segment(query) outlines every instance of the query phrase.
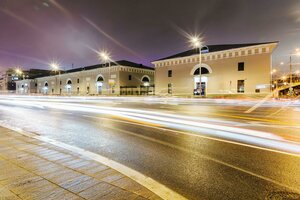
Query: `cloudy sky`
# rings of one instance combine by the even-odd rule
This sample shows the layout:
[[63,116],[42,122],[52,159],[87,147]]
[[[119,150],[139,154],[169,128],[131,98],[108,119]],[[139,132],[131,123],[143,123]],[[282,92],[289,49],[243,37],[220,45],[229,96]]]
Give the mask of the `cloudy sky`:
[[300,45],[300,1],[293,0],[190,0],[0,0],[0,69],[17,66],[25,68],[48,68],[48,63],[53,60],[58,61],[64,69],[99,63],[98,57],[95,51],[104,49],[110,52],[114,60],[125,59],[144,64],[150,65],[150,61],[176,53],[187,50],[189,46],[183,32],[192,34],[201,33],[206,44],[246,43],[253,42],[280,41],[279,46],[274,53],[273,58],[275,67],[281,61],[288,63],[288,54]]

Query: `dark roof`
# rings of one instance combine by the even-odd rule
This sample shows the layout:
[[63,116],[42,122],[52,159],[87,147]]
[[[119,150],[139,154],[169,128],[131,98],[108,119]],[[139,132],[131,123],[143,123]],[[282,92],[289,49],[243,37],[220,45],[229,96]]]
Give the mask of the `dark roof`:
[[[202,54],[227,50],[239,48],[251,46],[266,44],[277,43],[279,42],[277,41],[273,42],[257,43],[253,43],[235,44],[231,44],[213,45],[207,45],[209,51],[204,51],[207,50],[207,48],[206,47],[202,47],[201,52],[202,50]],[[186,51],[170,56],[156,60],[154,61],[157,61],[169,59],[183,57],[190,56],[195,54],[199,54],[199,48],[194,48],[196,49],[193,49]]]
[[24,73],[24,74],[26,78],[31,79],[33,79],[47,76],[52,75],[56,74],[55,73],[54,71],[41,69],[30,69],[22,72]]
[[82,71],[95,69],[100,68],[104,68],[109,66],[110,63],[110,66],[116,66],[118,65],[131,67],[143,69],[147,69],[154,70],[154,68],[140,64],[125,60],[121,60],[119,61],[107,63],[105,63],[89,66],[67,70],[66,73],[69,73]]

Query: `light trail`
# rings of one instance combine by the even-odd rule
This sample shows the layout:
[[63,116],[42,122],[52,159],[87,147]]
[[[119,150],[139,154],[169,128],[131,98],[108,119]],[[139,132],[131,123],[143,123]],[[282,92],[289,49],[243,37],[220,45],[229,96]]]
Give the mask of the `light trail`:
[[300,144],[287,141],[271,133],[260,131],[246,129],[232,126],[234,122],[230,122],[219,120],[213,120],[209,121],[202,118],[196,117],[185,116],[159,112],[125,108],[120,108],[88,105],[73,103],[59,103],[55,102],[29,101],[16,100],[12,101],[8,100],[0,100],[0,103],[10,105],[14,105],[31,108],[35,107],[39,109],[55,109],[73,112],[77,112],[109,115],[114,117],[116,116],[123,119],[123,120],[134,121],[138,123],[142,123],[151,124],[159,126],[193,133],[196,134],[220,138],[227,140],[249,144],[261,147],[268,148],[290,153],[300,154]]

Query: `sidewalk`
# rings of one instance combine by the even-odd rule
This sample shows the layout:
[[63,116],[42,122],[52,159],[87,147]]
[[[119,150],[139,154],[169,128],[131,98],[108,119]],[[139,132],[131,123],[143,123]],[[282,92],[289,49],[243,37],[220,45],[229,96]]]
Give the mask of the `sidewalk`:
[[0,200],[28,199],[32,200],[39,199],[57,199],[61,200],[66,199],[70,200],[89,199],[99,199],[103,200],[108,199],[124,199],[129,200],[134,199],[138,200],[149,199],[161,199],[144,187],[122,174],[104,165],[69,151],[41,141],[24,136],[8,129],[0,127]]

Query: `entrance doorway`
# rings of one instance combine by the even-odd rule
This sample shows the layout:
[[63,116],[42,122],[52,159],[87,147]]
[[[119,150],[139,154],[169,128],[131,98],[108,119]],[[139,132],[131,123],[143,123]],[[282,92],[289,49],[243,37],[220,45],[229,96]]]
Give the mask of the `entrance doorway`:
[[197,78],[195,75],[194,80],[194,95],[205,96],[206,96],[207,86],[207,77],[203,76],[201,78],[201,88],[200,85],[200,79],[199,75]]
[[45,95],[49,94],[48,93],[48,85],[47,81],[44,85],[44,86],[43,90]]
[[69,80],[68,79],[66,87],[67,93],[67,94],[71,94],[72,90],[72,82],[73,81]]
[[102,94],[102,90],[104,79],[102,76],[99,76],[97,79],[96,83],[97,93],[97,94],[101,95]]
[[[199,65],[196,65],[193,69],[192,68],[191,75],[193,75],[194,89],[193,93],[194,95],[203,96],[205,97],[207,93],[208,75],[212,73],[212,69],[206,64],[202,63],[201,66],[201,73],[200,75],[200,70]],[[200,82],[200,76],[201,78],[201,85]]]

